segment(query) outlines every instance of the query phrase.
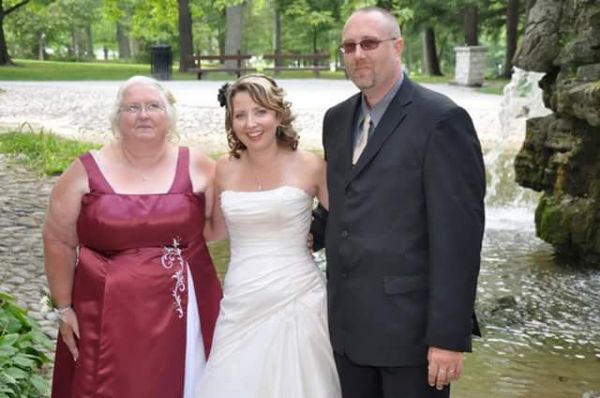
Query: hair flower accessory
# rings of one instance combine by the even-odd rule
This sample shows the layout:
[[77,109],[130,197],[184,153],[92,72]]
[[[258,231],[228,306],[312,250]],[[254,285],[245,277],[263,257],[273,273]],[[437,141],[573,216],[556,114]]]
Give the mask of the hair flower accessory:
[[218,91],[218,93],[217,98],[221,107],[226,107],[227,105],[227,91],[230,85],[229,83],[225,83]]

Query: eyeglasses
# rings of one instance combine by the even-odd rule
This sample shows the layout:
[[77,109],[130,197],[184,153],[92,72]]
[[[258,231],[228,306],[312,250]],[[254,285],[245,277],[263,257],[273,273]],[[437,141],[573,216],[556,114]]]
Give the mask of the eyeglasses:
[[381,42],[397,40],[396,36],[391,38],[379,40],[377,39],[364,39],[357,43],[355,42],[346,42],[342,43],[339,47],[340,51],[345,54],[350,54],[355,52],[357,46],[360,46],[363,51],[369,51],[373,50],[377,48]]
[[157,102],[151,102],[144,104],[129,104],[122,107],[120,109],[121,112],[125,112],[129,114],[140,114],[143,110],[150,114],[159,112],[164,110],[164,106]]

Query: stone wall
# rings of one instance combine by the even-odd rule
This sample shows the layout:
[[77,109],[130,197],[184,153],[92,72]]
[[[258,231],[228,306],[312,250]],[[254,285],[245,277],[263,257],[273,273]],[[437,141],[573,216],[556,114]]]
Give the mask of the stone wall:
[[530,12],[524,40],[515,58],[515,65],[523,69],[546,73],[539,85],[544,93],[544,104],[555,112],[548,116],[528,120],[525,142],[515,160],[516,178],[519,185],[543,192],[535,214],[537,235],[554,246],[558,253],[580,262],[600,265],[600,0],[538,0]]

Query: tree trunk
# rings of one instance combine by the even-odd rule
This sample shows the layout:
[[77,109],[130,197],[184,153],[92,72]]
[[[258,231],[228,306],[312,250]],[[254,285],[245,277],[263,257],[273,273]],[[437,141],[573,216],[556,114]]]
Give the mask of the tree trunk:
[[[226,55],[236,54],[241,50],[243,26],[243,17],[245,5],[245,2],[234,6],[228,7],[226,10],[226,30],[225,51]],[[225,67],[232,68],[237,67],[237,61],[233,60],[225,61]]]
[[478,11],[477,6],[473,5],[466,5],[463,11],[464,23],[465,44],[468,46],[476,46],[479,44],[478,39]]
[[194,67],[193,52],[193,45],[192,22],[189,0],[178,0],[179,22],[179,45],[180,49],[179,70],[182,72],[186,71],[190,68]]
[[226,21],[227,17],[226,16],[227,12],[226,9],[223,9],[221,15],[220,14],[221,19],[221,23],[219,25],[218,31],[218,35],[219,55],[225,55],[226,30]]
[[433,27],[427,27],[423,32],[423,61],[424,71],[427,75],[432,76],[442,76],[439,61],[437,54],[435,38],[435,33]]
[[82,29],[73,27],[72,30],[72,35],[73,44],[75,51],[77,61],[80,61],[85,58],[85,46],[83,34]]
[[70,44],[68,48],[67,53],[69,57],[72,57],[78,60],[78,48],[76,40],[75,28],[72,26],[70,30]]
[[85,50],[86,54],[86,58],[94,59],[95,57],[94,49],[93,44],[93,38],[92,31],[91,22],[88,22],[85,27],[85,44],[86,46]]
[[[313,41],[312,45],[313,49],[313,53],[316,54],[319,52],[318,47],[318,30],[316,26],[314,26],[313,29]],[[314,59],[312,63],[312,66],[316,66],[315,67],[319,65],[319,61],[316,59]]]
[[38,60],[43,61],[45,58],[45,33],[43,32],[38,32]]
[[518,15],[519,2],[518,0],[508,0],[506,29],[506,52],[505,56],[504,69],[501,75],[506,78],[510,78],[512,74],[513,62],[513,58],[515,54],[517,46]]
[[[282,15],[281,17],[281,12],[278,7],[274,13],[274,29],[273,46],[275,54],[279,54],[282,52],[281,41],[282,32],[281,23]],[[275,66],[281,66],[281,60],[275,57]]]
[[131,56],[131,50],[129,37],[127,29],[121,22],[117,22],[116,27],[117,31],[116,33],[118,45],[118,55],[119,59],[129,59]]
[[0,0],[0,66],[9,65],[13,65],[13,64],[8,53],[7,42],[4,33],[4,25],[3,25],[5,17],[7,16],[19,8],[27,4],[30,0],[25,0],[10,7],[5,10],[3,6],[3,0]]
[[12,65],[12,62],[8,53],[7,45],[4,33],[3,25],[4,19],[4,14],[2,10],[1,1],[0,4],[0,66],[5,65]]

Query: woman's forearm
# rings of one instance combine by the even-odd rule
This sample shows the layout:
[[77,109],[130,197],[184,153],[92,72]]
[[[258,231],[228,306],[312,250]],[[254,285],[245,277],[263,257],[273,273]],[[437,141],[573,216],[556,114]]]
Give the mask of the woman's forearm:
[[74,276],[74,272],[77,259],[76,248],[56,239],[44,232],[44,263],[49,290],[53,301],[58,308],[63,308],[71,306],[72,302],[72,291]]

